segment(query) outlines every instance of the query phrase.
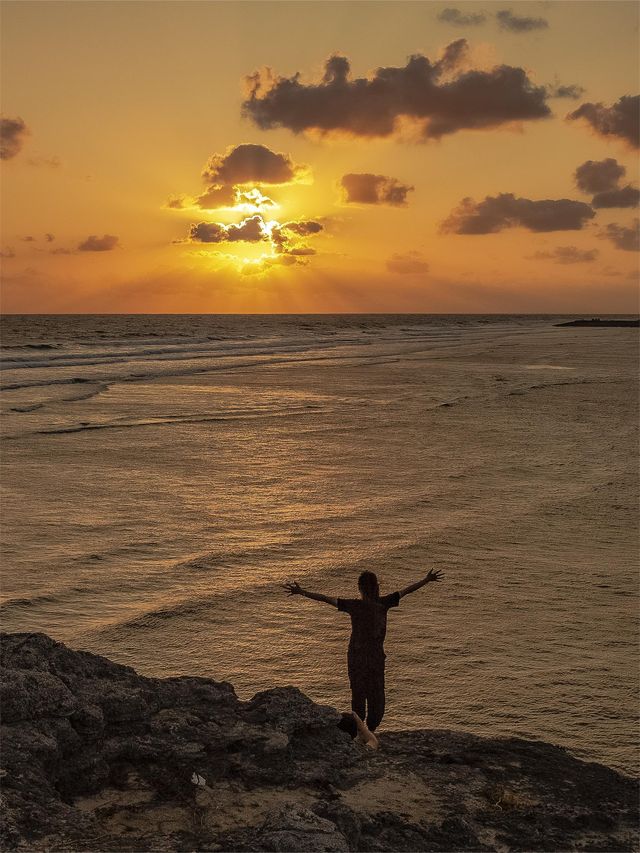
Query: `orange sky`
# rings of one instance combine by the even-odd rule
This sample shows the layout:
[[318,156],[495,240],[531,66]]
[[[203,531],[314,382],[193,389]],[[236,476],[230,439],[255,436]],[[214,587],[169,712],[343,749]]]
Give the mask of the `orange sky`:
[[[60,2],[2,2],[2,108],[4,132],[2,201],[3,307],[4,312],[318,312],[353,311],[484,312],[637,312],[637,103],[628,99],[638,94],[638,5],[634,2],[441,3],[437,2]],[[252,102],[245,77],[267,66]],[[233,200],[258,189],[240,208]]]

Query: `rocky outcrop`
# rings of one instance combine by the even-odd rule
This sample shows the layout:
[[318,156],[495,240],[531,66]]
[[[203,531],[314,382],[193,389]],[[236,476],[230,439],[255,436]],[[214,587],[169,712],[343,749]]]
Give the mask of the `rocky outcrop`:
[[487,739],[449,730],[382,733],[380,752],[362,749],[337,728],[338,714],[333,708],[318,706],[293,687],[260,692],[249,703],[238,700],[231,685],[201,678],[150,679],[101,657],[71,650],[42,634],[2,635],[2,842],[4,850],[125,851],[483,851],[637,850],[637,784],[603,765],[581,762],[559,747],[516,739]]
[[582,319],[553,324],[557,327],[576,327],[599,328],[609,328],[614,327],[635,328],[640,327],[640,319],[631,319],[594,318],[590,319]]

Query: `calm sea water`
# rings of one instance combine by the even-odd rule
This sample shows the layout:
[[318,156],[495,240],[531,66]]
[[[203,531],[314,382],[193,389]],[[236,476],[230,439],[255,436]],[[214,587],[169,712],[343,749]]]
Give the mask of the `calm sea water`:
[[390,614],[387,644],[387,728],[436,727],[545,739],[630,772],[637,772],[638,608],[637,330],[555,328],[551,317],[377,316],[187,316],[5,317],[2,324],[2,614],[5,631],[45,631],[74,647],[99,652],[152,675],[196,674],[231,681],[242,698],[274,685],[295,684],[316,700],[347,708],[349,696],[345,659],[350,620],[327,606],[285,595],[280,585],[287,578],[328,594],[354,595],[358,573],[366,567],[378,573],[384,593],[405,585],[435,566],[446,578],[407,598]]

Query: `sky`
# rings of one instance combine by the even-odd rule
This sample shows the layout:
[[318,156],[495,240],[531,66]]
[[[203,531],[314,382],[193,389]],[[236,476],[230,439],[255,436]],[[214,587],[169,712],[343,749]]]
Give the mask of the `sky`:
[[318,2],[222,2],[181,0],[132,2],[19,2],[1,3],[2,189],[1,193],[2,309],[7,313],[283,313],[366,312],[505,313],[634,313],[638,311],[638,179],[639,6],[634,2],[431,2],[322,0]]

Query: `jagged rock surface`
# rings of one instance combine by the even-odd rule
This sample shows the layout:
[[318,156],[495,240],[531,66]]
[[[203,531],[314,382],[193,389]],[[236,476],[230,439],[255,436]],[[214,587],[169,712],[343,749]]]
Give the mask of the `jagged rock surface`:
[[382,734],[379,753],[360,748],[336,727],[338,712],[315,704],[294,687],[259,692],[249,703],[240,701],[229,684],[201,678],[151,679],[96,655],[71,650],[42,634],[3,634],[1,639],[2,685],[2,845],[4,850],[127,851],[484,851],[638,850],[637,783],[601,765],[581,762],[559,747],[516,739],[486,739],[459,732],[419,731]]

